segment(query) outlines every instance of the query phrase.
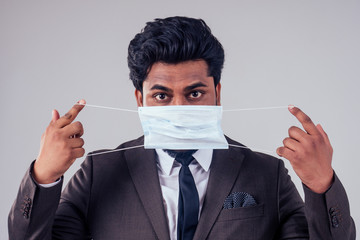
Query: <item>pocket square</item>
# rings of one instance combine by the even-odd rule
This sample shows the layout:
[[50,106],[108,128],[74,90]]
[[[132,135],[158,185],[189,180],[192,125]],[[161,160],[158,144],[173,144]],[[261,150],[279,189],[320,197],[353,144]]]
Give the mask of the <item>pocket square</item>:
[[257,205],[256,201],[255,201],[254,197],[249,194],[245,192],[236,192],[232,193],[226,198],[224,203],[223,208],[226,209],[236,208],[253,206]]

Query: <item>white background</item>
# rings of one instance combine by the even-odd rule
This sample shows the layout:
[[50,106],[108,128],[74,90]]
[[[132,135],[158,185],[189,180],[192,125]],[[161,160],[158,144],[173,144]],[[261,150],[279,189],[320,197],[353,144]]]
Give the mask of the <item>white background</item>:
[[[7,239],[7,215],[14,200],[21,180],[30,163],[36,158],[41,135],[51,118],[51,109],[56,108],[63,114],[79,99],[84,98],[90,104],[136,109],[133,86],[129,79],[126,59],[128,43],[144,26],[146,22],[158,17],[180,15],[202,18],[206,21],[225,48],[226,57],[222,80],[222,104],[225,109],[276,106],[294,104],[300,107],[317,123],[321,123],[330,137],[334,150],[333,166],[347,191],[354,220],[359,228],[360,220],[359,167],[360,103],[359,91],[360,55],[360,1],[329,1],[299,0],[267,1],[241,0],[225,1],[193,0],[171,1],[166,0],[140,1],[44,0],[18,1],[0,0],[0,146],[1,150],[0,171],[0,239]],[[275,151],[287,134],[287,129],[292,125],[298,125],[293,116],[284,109],[224,113],[223,130],[228,136],[254,148]],[[136,113],[120,112],[101,109],[87,108],[78,116],[85,129],[86,152],[102,148],[113,148],[125,141],[141,135],[141,127]],[[64,176],[67,182],[84,158],[78,160]],[[298,179],[287,163],[290,173],[301,193],[302,189]]]

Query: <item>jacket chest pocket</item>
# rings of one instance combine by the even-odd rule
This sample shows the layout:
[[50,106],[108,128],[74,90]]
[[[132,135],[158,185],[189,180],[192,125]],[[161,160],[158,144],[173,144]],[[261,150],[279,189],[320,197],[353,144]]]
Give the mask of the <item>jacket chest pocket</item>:
[[257,234],[254,233],[260,225],[263,220],[264,210],[264,204],[260,204],[255,206],[227,209],[223,209],[219,215],[207,239],[226,239],[228,240],[233,239],[237,239],[253,240]]
[[244,207],[228,209],[223,209],[219,215],[217,221],[217,222],[228,221],[238,220],[245,219],[254,218],[263,216],[264,212],[264,204],[259,204],[259,205],[248,207]]

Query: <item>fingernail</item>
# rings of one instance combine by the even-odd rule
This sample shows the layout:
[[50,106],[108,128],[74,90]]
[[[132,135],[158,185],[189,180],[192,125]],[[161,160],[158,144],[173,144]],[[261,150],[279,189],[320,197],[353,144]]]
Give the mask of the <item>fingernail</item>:
[[294,105],[288,105],[288,109],[291,110],[294,108]]
[[77,103],[81,104],[85,104],[85,100],[82,99]]

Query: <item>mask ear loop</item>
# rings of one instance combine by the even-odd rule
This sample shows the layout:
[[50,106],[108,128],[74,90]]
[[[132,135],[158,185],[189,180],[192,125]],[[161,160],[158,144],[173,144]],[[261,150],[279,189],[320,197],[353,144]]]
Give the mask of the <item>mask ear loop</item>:
[[[265,110],[278,109],[287,108],[290,106],[273,106],[271,107],[267,107],[249,108],[229,109],[223,110],[223,112],[227,112],[242,111],[260,110]],[[85,104],[77,103],[75,104],[80,105],[90,107],[107,109],[112,110],[124,111],[138,113],[138,111],[136,110],[120,108],[112,107],[97,105]]]
[[138,113],[138,111],[136,110],[127,109],[119,108],[111,107],[96,105],[91,105],[86,103],[86,104],[77,103],[77,105],[80,105],[90,107],[99,108],[113,110],[124,111]]
[[243,146],[232,144],[227,144],[231,147],[235,147],[239,148],[248,149],[253,151],[266,153],[269,154],[273,154],[276,152],[268,150],[260,149],[249,147]]
[[265,107],[251,108],[247,108],[235,109],[231,109],[223,110],[223,112],[227,112],[242,111],[260,110],[264,110],[279,109],[288,108],[288,106],[274,106],[272,107]]
[[137,148],[144,147],[144,145],[136,145],[138,146],[133,146],[124,148],[111,150],[107,150],[102,152],[94,153],[87,154],[87,156],[93,156],[105,154],[116,152],[127,150]]

